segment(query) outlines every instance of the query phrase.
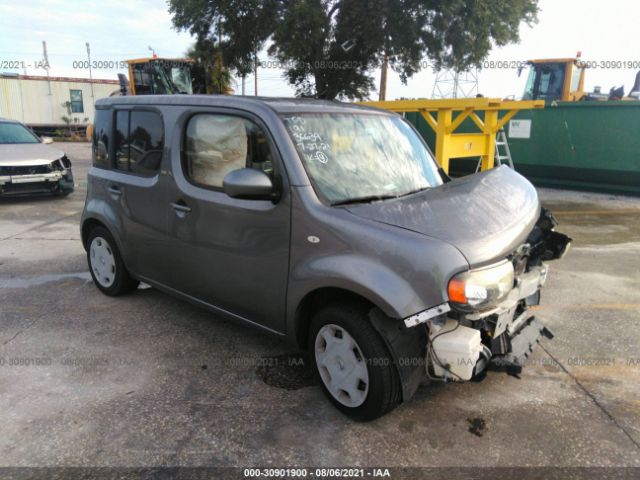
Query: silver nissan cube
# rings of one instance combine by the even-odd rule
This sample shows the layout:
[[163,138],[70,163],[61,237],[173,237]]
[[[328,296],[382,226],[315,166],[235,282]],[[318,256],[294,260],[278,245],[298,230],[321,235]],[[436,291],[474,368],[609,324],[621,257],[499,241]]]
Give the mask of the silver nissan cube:
[[409,123],[396,114],[351,104],[313,100],[196,95],[116,97],[98,100],[93,139],[93,164],[88,174],[88,192],[80,226],[92,279],[104,294],[116,296],[134,291],[140,281],[211,311],[214,315],[242,322],[280,337],[308,352],[325,394],[338,409],[356,420],[373,420],[409,400],[425,377],[445,381],[466,381],[480,378],[490,369],[516,374],[540,338],[553,335],[529,309],[540,302],[540,291],[548,275],[547,262],[564,256],[572,239],[555,231],[556,221],[540,204],[535,187],[507,166],[452,180],[439,168],[426,144]]

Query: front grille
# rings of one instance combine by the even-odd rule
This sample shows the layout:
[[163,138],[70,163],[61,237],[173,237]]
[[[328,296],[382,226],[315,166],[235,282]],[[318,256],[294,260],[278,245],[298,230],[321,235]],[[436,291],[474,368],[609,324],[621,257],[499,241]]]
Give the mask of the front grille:
[[54,168],[60,162],[56,160],[56,161],[50,164],[43,165],[29,166],[0,166],[0,176],[16,176],[25,175],[44,174],[53,172],[54,170],[58,170],[61,168]]

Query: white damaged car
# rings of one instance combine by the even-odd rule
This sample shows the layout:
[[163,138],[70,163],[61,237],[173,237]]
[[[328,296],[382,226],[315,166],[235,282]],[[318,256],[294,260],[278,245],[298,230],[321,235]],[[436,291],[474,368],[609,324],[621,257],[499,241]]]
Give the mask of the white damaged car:
[[74,184],[71,163],[64,152],[50,145],[52,140],[46,137],[40,138],[24,125],[16,120],[0,118],[0,195],[46,193],[52,193],[58,195],[67,195],[74,190]]

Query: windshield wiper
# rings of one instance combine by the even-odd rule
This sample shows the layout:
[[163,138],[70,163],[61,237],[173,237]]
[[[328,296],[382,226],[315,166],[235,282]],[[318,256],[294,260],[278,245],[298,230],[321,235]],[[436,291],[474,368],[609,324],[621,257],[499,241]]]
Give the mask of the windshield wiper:
[[331,203],[331,206],[345,205],[349,204],[362,203],[370,203],[374,201],[385,200],[387,199],[398,198],[398,195],[371,195],[365,196],[352,198],[338,201]]

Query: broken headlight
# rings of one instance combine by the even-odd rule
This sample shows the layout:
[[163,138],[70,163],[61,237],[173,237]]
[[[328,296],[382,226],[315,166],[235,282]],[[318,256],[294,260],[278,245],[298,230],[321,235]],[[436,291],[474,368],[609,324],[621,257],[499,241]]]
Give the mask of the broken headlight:
[[496,305],[506,297],[513,287],[514,279],[514,271],[512,263],[508,261],[480,269],[472,270],[455,275],[449,282],[448,289],[449,301],[463,310],[473,310],[490,308]]
[[71,163],[66,154],[60,158],[52,162],[51,165],[52,170],[65,170],[70,168],[71,167]]

